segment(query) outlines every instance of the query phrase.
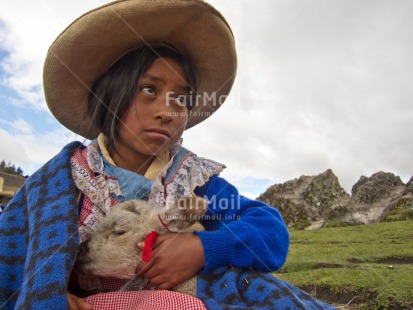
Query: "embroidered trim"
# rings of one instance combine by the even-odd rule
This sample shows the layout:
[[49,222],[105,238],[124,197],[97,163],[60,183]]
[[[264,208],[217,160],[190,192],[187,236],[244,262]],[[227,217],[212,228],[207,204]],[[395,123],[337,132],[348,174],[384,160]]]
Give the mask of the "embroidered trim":
[[172,177],[166,184],[162,184],[166,175],[173,162],[175,155],[165,167],[154,181],[149,199],[153,204],[160,206],[167,206],[175,202],[177,198],[181,197],[194,196],[194,189],[207,183],[210,177],[220,173],[225,167],[225,165],[219,163],[208,159],[196,156],[194,153],[189,152],[188,154],[183,157]]
[[85,196],[81,212],[79,218],[79,233],[81,242],[85,240],[88,236],[96,227],[101,218],[105,216],[110,211],[111,207],[120,202],[112,198],[112,194],[119,195],[123,195],[117,180],[106,175],[103,170],[103,161],[98,151],[98,147],[92,143],[83,150],[78,150],[72,155],[71,160],[72,173],[73,179],[77,187]]
[[178,173],[186,159],[190,156],[193,156],[193,154],[189,152],[190,153],[186,154],[178,165],[178,166],[171,178],[164,186],[166,187],[171,183]]

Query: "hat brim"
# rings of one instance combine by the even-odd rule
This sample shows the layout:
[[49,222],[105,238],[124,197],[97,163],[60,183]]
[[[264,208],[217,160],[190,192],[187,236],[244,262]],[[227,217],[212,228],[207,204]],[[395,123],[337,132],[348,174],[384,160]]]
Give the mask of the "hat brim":
[[45,96],[49,109],[59,122],[72,131],[88,139],[94,139],[100,131],[92,125],[90,120],[85,114],[88,95],[95,80],[104,73],[113,62],[133,48],[154,42],[165,42],[173,46],[189,59],[194,66],[199,83],[197,94],[197,104],[191,111],[186,128],[192,127],[207,118],[219,108],[225,100],[231,89],[236,75],[237,59],[234,38],[230,28],[222,15],[210,5],[200,0],[126,0],[113,2],[90,11],[78,18],[61,33],[49,48],[44,65],[43,78]]

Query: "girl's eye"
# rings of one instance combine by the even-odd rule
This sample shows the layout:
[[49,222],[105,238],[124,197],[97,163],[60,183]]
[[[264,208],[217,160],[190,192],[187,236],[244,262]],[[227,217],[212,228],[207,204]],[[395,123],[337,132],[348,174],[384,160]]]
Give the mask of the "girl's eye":
[[187,104],[188,97],[184,95],[180,95],[178,96],[174,99],[176,103],[177,103],[181,106],[186,106]]
[[155,95],[155,88],[150,86],[144,86],[140,88],[140,91],[148,95]]

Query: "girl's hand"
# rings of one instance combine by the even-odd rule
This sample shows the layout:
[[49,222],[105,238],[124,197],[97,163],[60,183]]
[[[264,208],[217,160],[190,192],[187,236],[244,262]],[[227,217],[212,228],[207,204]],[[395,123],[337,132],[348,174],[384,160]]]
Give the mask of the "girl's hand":
[[68,305],[68,309],[71,310],[92,310],[93,308],[93,306],[91,304],[87,303],[85,299],[81,298],[69,293],[67,293]]
[[[153,246],[153,251],[150,260],[146,263],[142,262],[138,267],[139,274],[150,280],[151,283],[161,289],[171,289],[194,276],[205,266],[203,247],[200,238],[196,235],[192,233],[167,233],[159,236]],[[138,243],[137,247],[143,251],[144,243]]]

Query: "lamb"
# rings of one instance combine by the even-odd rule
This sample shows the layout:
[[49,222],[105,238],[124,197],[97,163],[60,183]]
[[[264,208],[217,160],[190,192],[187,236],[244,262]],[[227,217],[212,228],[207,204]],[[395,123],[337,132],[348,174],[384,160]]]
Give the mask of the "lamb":
[[[179,198],[170,206],[162,208],[151,206],[148,201],[134,200],[128,201],[115,206],[107,216],[101,221],[96,229],[91,233],[90,237],[81,244],[76,263],[76,268],[80,273],[106,277],[111,277],[131,280],[124,289],[129,290],[141,290],[147,285],[147,281],[142,277],[137,277],[136,273],[137,265],[142,261],[142,252],[136,246],[137,242],[144,242],[148,235],[154,231],[160,234],[170,231],[175,232],[186,232],[201,231],[205,229],[199,221],[200,217],[206,213],[208,202],[197,196]],[[175,291],[196,296],[196,276],[174,288]]]

